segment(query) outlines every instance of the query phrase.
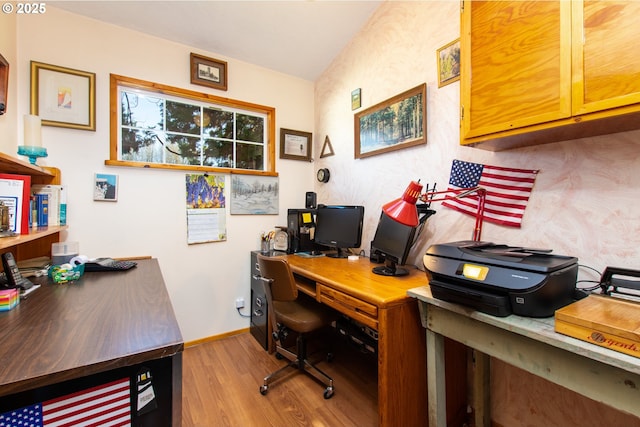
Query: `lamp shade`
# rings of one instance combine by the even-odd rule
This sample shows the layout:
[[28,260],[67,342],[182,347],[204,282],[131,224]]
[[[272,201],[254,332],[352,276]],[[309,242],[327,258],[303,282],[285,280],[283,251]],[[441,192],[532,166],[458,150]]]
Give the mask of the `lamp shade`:
[[420,195],[423,186],[417,182],[412,181],[407,188],[401,198],[392,201],[384,205],[382,209],[384,213],[394,220],[408,226],[413,227],[417,226],[419,223],[418,212],[416,207],[416,203]]

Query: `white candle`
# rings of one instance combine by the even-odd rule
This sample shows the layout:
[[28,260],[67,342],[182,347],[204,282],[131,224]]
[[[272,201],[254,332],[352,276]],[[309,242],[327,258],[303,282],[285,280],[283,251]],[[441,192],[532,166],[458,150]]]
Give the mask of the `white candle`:
[[24,145],[27,146],[42,147],[41,126],[41,117],[34,115],[24,115]]

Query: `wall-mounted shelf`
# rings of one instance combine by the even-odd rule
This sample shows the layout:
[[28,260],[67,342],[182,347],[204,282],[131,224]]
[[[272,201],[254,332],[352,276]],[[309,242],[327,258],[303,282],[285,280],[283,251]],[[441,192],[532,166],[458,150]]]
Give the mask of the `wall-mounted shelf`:
[[[64,226],[54,226],[35,228],[30,229],[29,234],[0,238],[0,252],[6,252],[11,251],[16,259],[20,260],[44,256],[51,257],[51,244],[60,241],[60,232],[68,228],[68,226]],[[61,174],[59,169],[51,167],[41,167],[0,152],[0,173],[5,173],[25,175],[31,176],[32,184],[61,184]]]

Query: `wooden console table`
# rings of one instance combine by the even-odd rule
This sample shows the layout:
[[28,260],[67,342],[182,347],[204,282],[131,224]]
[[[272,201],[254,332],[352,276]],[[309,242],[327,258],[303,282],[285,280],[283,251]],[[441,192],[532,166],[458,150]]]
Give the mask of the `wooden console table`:
[[408,295],[419,299],[422,322],[426,330],[428,371],[429,421],[430,427],[443,427],[447,425],[445,417],[445,381],[443,371],[445,360],[443,341],[446,336],[475,349],[474,392],[475,425],[479,427],[491,425],[489,409],[489,358],[493,357],[588,397],[640,418],[640,359],[554,332],[554,318],[535,319],[513,315],[506,317],[496,317],[456,304],[449,303],[433,297],[428,285],[409,290]]
[[63,396],[123,378],[130,378],[131,401],[135,403],[136,389],[136,377],[142,369],[151,374],[158,408],[144,414],[137,414],[135,404],[131,409],[132,426],[181,426],[182,361],[183,341],[158,263],[157,259],[138,260],[138,267],[127,271],[85,273],[77,282],[57,285],[45,278],[32,279],[42,285],[12,310],[0,313],[0,413]]

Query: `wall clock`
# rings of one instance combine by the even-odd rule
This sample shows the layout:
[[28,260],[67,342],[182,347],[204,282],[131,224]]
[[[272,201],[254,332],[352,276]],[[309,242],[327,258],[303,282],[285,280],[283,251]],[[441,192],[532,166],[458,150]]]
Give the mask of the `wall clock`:
[[322,168],[317,171],[317,180],[324,183],[328,182],[330,178],[330,174],[329,169],[325,168]]

